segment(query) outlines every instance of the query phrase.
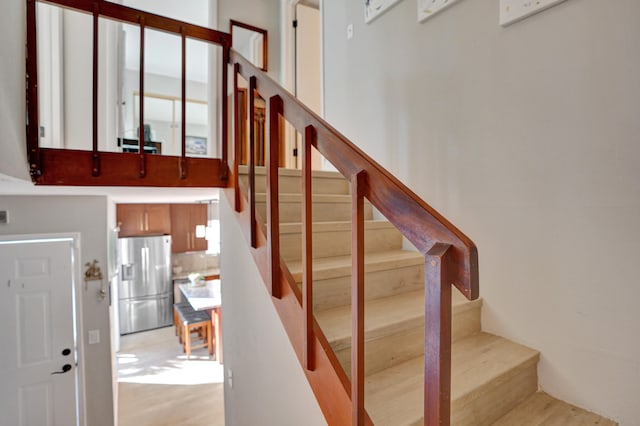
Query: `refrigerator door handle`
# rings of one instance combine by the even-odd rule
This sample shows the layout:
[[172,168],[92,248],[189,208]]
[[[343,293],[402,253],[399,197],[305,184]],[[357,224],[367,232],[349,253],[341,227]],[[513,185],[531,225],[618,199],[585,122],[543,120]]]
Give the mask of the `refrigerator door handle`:
[[143,247],[142,250],[142,257],[144,276],[145,285],[148,285],[150,280],[149,279],[149,248],[147,247]]

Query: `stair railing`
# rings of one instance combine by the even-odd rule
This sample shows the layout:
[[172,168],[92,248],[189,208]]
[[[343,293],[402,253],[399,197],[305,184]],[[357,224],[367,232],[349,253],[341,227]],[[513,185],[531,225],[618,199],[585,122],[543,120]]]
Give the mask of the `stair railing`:
[[[330,424],[346,424],[349,420],[354,425],[370,424],[371,420],[365,410],[364,389],[364,204],[365,198],[385,216],[425,257],[424,425],[445,425],[450,423],[451,341],[451,310],[452,284],[471,300],[476,299],[479,293],[477,248],[470,239],[387,171],[258,68],[232,49],[229,57],[233,68],[235,137],[233,143],[234,158],[231,164],[231,185],[236,189],[233,200],[239,219],[249,224],[248,238],[253,248],[253,254],[292,342],[298,353],[322,409]],[[346,377],[313,315],[311,205],[311,147],[316,149],[350,182],[352,202],[352,325],[351,383]],[[278,152],[281,140],[280,123],[285,118],[302,136],[302,217],[303,281],[301,295],[280,255],[279,246],[278,189]],[[266,230],[256,215],[256,197],[253,125],[254,117],[253,101],[258,94],[266,100],[268,105],[267,204]],[[249,169],[248,200],[241,196],[239,183],[240,127],[246,124],[238,112],[238,79],[240,75],[249,83]],[[318,371],[325,371],[325,378],[319,379]],[[326,374],[332,367],[336,374]]]
[[[179,186],[227,186],[229,173],[231,178],[232,200],[241,223],[250,225],[245,228],[254,258],[269,289],[284,326],[305,368],[306,374],[329,424],[371,424],[364,406],[364,199],[376,207],[425,256],[425,425],[449,424],[451,351],[451,285],[455,285],[468,299],[478,298],[478,270],[477,249],[471,240],[387,171],[247,60],[231,49],[231,36],[225,33],[130,8],[103,0],[27,0],[27,146],[30,169],[36,183],[66,185]],[[203,159],[186,157],[184,131],[182,131],[182,157],[145,155],[143,134],[139,135],[139,154],[100,152],[97,141],[98,23],[99,16],[141,27],[141,86],[144,82],[144,28],[153,28],[181,36],[183,48],[187,37],[219,45],[223,48],[222,91],[227,94],[228,63],[233,65],[235,112],[234,157],[229,172],[228,143],[222,143],[222,159]],[[39,147],[36,25],[36,1],[41,1],[93,15],[93,146],[91,152]],[[312,256],[311,209],[312,203],[311,154],[313,146],[350,181],[352,201],[352,380],[348,379],[312,313]],[[303,135],[303,287],[301,295],[280,255],[278,195],[278,171],[280,123],[284,118]],[[268,100],[267,208],[266,229],[257,218],[254,149],[250,146],[248,199],[241,195],[238,168],[239,148],[238,75],[248,80],[251,106],[258,94]],[[222,140],[227,141],[227,102],[222,102],[221,116]],[[185,55],[182,51],[182,102],[184,115],[185,95]],[[140,89],[140,133],[144,128],[144,91]],[[254,107],[249,109],[250,143],[254,140]]]

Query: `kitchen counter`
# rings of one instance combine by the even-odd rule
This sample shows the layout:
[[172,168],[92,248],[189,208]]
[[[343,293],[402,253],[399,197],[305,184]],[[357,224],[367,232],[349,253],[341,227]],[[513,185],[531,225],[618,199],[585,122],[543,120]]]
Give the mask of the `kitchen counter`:
[[217,308],[221,306],[221,301],[220,280],[207,280],[205,285],[195,286],[188,284],[180,284],[179,287],[189,303],[190,303],[195,310],[209,310]]
[[198,311],[208,311],[211,316],[212,328],[214,334],[215,344],[216,359],[221,365],[223,361],[222,359],[221,316],[221,284],[219,279],[207,280],[204,285],[198,286],[193,286],[189,284],[180,284],[179,288],[181,292],[194,309]]
[[214,279],[219,278],[220,272],[220,268],[213,268],[211,269],[191,271],[183,271],[179,273],[175,273],[171,276],[173,280],[183,280],[188,279],[189,274],[193,273],[197,273],[201,275],[206,279]]

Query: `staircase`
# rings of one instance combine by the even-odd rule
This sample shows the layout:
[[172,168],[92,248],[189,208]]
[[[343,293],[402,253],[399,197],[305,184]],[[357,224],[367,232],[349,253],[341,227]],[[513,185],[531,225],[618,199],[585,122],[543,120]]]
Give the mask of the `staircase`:
[[[365,350],[365,405],[375,425],[415,425],[423,423],[424,267],[424,257],[414,251],[403,249],[403,240],[399,232],[386,220],[374,219],[373,208],[365,204]],[[480,330],[482,300],[469,301],[454,289],[452,315],[451,423],[457,425],[586,425],[590,424],[607,425],[615,423],[539,392],[536,369],[540,354],[535,350]],[[351,201],[348,183],[337,173],[317,171],[313,175],[313,248],[314,314],[345,372],[350,376],[351,332],[350,283],[351,275]],[[301,241],[301,180],[299,171],[281,169],[279,174],[280,194],[280,233],[281,255],[293,277],[300,286],[302,280]],[[265,219],[265,168],[256,168],[256,204],[258,215]],[[246,190],[246,168],[240,168],[241,180]]]

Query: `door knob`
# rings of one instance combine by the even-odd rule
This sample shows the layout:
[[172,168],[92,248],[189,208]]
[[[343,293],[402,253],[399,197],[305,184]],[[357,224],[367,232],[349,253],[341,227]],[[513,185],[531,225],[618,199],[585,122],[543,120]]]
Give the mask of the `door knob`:
[[55,374],[62,374],[66,373],[72,369],[72,366],[69,364],[65,364],[62,368],[62,370],[60,371],[56,371],[51,373],[52,375]]
[[63,357],[64,356],[67,356],[71,354],[71,350],[69,348],[65,348],[62,352]]

